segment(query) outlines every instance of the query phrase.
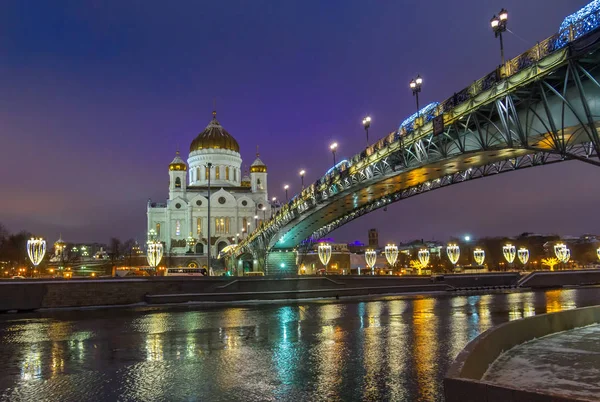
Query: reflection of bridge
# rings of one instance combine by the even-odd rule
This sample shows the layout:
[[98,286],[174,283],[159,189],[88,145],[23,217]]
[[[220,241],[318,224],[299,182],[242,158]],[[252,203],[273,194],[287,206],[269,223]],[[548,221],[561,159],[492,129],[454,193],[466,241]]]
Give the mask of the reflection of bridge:
[[501,66],[493,72],[439,104],[430,104],[403,122],[399,128],[351,159],[338,164],[324,176],[297,195],[272,219],[264,223],[239,245],[232,255],[241,258],[253,258],[263,262],[268,273],[296,273],[295,250],[305,240],[316,239],[359,217],[396,201],[461,182],[509,171],[568,160],[578,160],[599,165],[600,141],[597,128],[600,122],[600,28],[600,9],[577,18],[558,33]]

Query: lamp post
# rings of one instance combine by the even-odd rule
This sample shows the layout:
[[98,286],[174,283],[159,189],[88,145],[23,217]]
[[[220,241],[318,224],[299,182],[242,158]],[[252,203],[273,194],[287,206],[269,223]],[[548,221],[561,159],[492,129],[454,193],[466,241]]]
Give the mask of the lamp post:
[[34,272],[37,268],[37,267],[41,262],[44,257],[46,250],[46,241],[41,238],[32,238],[27,241],[27,250],[29,258],[34,266]]
[[411,80],[409,85],[412,91],[413,95],[416,99],[417,113],[417,117],[418,119],[420,113],[419,108],[419,94],[421,91],[421,89],[423,81],[422,77],[419,76],[421,75],[417,75],[417,77]]
[[366,137],[367,147],[369,146],[369,129],[371,122],[371,118],[370,116],[366,116],[362,121],[363,125],[364,128],[366,133]]
[[211,223],[210,210],[210,206],[211,192],[210,181],[211,175],[212,163],[208,162],[205,166],[208,171],[208,186],[207,209],[207,265],[207,269],[208,275],[210,275],[211,269],[210,265],[211,253],[211,248],[210,227]]
[[306,173],[304,169],[300,171],[299,174],[301,178],[301,187],[303,191],[304,189],[304,177],[305,173]]
[[336,152],[338,145],[338,144],[334,142],[330,146],[330,150],[332,151],[333,159],[333,165],[335,168],[336,162]]
[[289,185],[285,184],[287,185],[284,185],[284,187],[286,198],[286,202],[289,202],[288,193]]
[[494,15],[490,21],[491,26],[494,32],[496,38],[499,38],[500,42],[501,55],[502,65],[506,64],[505,63],[504,51],[503,42],[503,38],[502,33],[506,31],[508,16],[507,10],[503,8],[499,12],[498,16]]

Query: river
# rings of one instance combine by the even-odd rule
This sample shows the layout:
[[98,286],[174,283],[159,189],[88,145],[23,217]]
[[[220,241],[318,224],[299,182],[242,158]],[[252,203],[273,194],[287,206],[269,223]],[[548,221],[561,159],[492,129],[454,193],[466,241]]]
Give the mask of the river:
[[475,295],[394,296],[352,300],[299,302],[290,304],[248,304],[228,307],[193,305],[183,306],[58,310],[24,314],[3,314],[0,320],[0,401],[360,401],[443,401],[442,379],[452,361],[469,341],[492,326],[518,318],[600,303],[600,287],[587,288]]

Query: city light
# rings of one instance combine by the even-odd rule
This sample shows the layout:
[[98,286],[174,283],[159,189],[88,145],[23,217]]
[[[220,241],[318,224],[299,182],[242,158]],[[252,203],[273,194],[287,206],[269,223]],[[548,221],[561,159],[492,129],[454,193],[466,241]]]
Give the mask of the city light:
[[151,267],[156,268],[160,262],[162,258],[163,254],[163,244],[158,241],[152,240],[147,242],[147,258],[148,262]]
[[502,247],[504,257],[510,265],[511,264],[513,263],[516,256],[516,248],[513,244],[507,244]]
[[394,266],[397,260],[398,256],[398,248],[396,245],[392,244],[388,244],[385,248],[384,253],[387,260],[390,265],[390,266]]
[[447,245],[446,250],[447,255],[451,263],[455,266],[458,261],[460,256],[460,247],[456,244],[452,243]]
[[508,15],[507,10],[503,8],[499,12],[498,16],[494,15],[490,21],[490,24],[496,37],[500,39],[501,54],[502,64],[505,65],[503,40],[502,33],[507,30],[507,25]]
[[365,116],[367,117],[363,118],[362,123],[366,133],[367,148],[369,145],[369,129],[371,124],[371,120],[372,120],[370,116]]
[[44,257],[46,250],[46,241],[41,238],[32,238],[27,241],[27,250],[29,258],[34,266],[36,267],[40,264]]
[[411,80],[409,84],[410,87],[412,91],[413,95],[416,99],[417,113],[417,117],[421,117],[419,115],[419,93],[421,92],[421,88],[423,83],[423,79],[422,79],[419,74],[416,78]]
[[555,254],[559,261],[563,263],[567,263],[570,259],[571,255],[570,249],[568,249],[564,243],[559,243],[554,245],[554,250]]
[[426,268],[429,263],[430,258],[430,254],[429,250],[425,249],[420,249],[422,250],[419,250],[417,255],[420,262],[423,268]]
[[465,235],[464,238],[465,242],[469,242],[471,240],[471,236],[469,235]]
[[377,254],[375,250],[369,249],[365,251],[365,261],[367,266],[371,269],[371,270],[373,274],[373,270],[376,263]]
[[322,264],[327,268],[327,264],[328,264],[331,258],[332,252],[332,248],[330,244],[324,243],[320,243],[322,244],[319,244],[317,249],[319,258]]
[[335,142],[330,145],[330,150],[332,151],[333,159],[333,165],[335,168],[336,162],[336,151],[338,146],[339,145]]
[[483,249],[477,248],[473,251],[473,253],[474,259],[477,264],[478,265],[482,266],[484,264],[485,258],[485,252]]
[[528,249],[523,247],[520,247],[518,251],[518,257],[521,263],[524,265],[529,261],[530,254]]
[[301,188],[303,191],[304,187],[304,179],[305,173],[306,173],[304,169],[300,171],[299,174],[301,178]]

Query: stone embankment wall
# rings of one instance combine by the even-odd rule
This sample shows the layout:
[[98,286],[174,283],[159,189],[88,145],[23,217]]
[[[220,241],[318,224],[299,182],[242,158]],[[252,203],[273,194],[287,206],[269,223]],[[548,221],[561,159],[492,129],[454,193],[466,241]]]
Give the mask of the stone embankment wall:
[[570,400],[553,395],[521,389],[509,388],[481,380],[490,365],[499,357],[501,353],[525,342],[553,333],[564,331],[600,322],[600,306],[588,307],[535,316],[504,323],[485,332],[470,342],[458,356],[448,372],[444,381],[445,397],[447,402],[473,402],[477,401],[500,402],[534,401],[539,402],[565,402]]

